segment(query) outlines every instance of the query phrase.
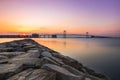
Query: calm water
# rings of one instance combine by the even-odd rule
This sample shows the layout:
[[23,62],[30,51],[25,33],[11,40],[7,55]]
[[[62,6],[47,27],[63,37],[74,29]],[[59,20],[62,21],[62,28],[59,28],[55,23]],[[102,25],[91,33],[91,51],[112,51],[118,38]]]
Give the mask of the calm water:
[[[120,50],[120,39],[91,39],[79,38],[71,39],[73,38],[67,39],[54,39],[46,38],[44,39],[40,38],[38,39],[33,39],[36,41],[41,44],[50,48],[63,54],[67,56],[69,56],[77,60],[82,63],[86,66],[91,68],[98,72],[106,74],[112,77],[113,80],[120,80]],[[11,41],[15,39],[7,39],[3,38],[5,39],[0,39],[0,43],[2,42]]]

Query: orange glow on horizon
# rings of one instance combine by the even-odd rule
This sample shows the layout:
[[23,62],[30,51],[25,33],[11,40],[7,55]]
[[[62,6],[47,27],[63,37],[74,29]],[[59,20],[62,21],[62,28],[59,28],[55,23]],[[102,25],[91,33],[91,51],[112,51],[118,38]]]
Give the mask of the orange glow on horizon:
[[[0,33],[19,33],[23,35],[30,33],[41,33],[52,34],[59,33],[63,33],[64,30],[68,31],[67,32],[67,34],[86,34],[84,33],[89,32],[91,34],[95,34],[104,33],[105,32],[104,28],[102,29],[103,28],[100,29],[96,27],[93,28],[85,26],[80,26],[76,27],[78,26],[73,27],[65,26],[59,26],[61,25],[57,26],[51,26],[37,27],[32,26],[28,27],[29,26],[26,27],[12,24],[6,23],[8,24],[3,23],[1,24],[0,22]],[[112,28],[110,29],[110,27],[108,30],[114,30]]]
[[[70,22],[68,21],[65,22],[60,24],[61,23],[59,21],[55,21],[58,22],[59,22],[58,26],[56,23],[54,24],[48,24],[46,20],[44,23],[45,24],[46,22],[46,25],[36,23],[36,26],[34,21],[34,25],[31,24],[33,24],[32,21],[29,20],[25,22],[27,22],[26,24],[24,21],[24,24],[18,24],[15,22],[11,22],[10,20],[8,21],[0,20],[0,33],[7,34],[12,33],[19,34],[19,33],[23,35],[24,35],[23,33],[27,34],[36,33],[49,34],[53,34],[60,33],[62,34],[65,29],[67,32],[67,34],[86,34],[84,33],[88,32],[93,35],[99,35],[104,33],[105,34],[110,34],[108,35],[114,34],[112,33],[114,30],[114,33],[116,32],[119,36],[120,32],[119,34],[119,25],[114,24],[116,25],[90,25],[86,23],[84,26],[84,24],[82,25],[83,24],[73,25],[74,24],[75,24],[73,20],[73,24],[70,20]],[[116,30],[117,30],[118,30],[117,33]],[[70,23],[72,24],[69,24]],[[110,28],[107,28],[108,27]]]
[[26,36],[28,34],[24,33],[19,34],[22,36]]

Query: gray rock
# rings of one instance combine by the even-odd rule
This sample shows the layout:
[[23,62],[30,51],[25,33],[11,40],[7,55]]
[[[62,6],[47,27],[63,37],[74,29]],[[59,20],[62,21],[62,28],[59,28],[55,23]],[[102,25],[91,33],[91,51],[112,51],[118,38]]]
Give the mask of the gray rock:
[[39,50],[36,48],[34,48],[27,51],[29,53],[39,53]]
[[0,48],[0,52],[11,52],[15,50],[15,49],[11,47],[6,47],[8,48]]
[[67,65],[63,65],[62,67],[66,69],[72,73],[79,76],[80,75],[84,75],[82,76],[86,75],[82,72],[81,72],[78,70],[72,67]]
[[27,51],[31,48],[35,48],[37,46],[35,45],[31,44],[33,45],[26,46],[22,48],[26,51]]
[[21,66],[23,65],[10,64],[1,64],[0,67],[0,80],[3,80],[11,76],[12,75],[17,73],[23,70],[25,68]]
[[18,47],[22,46],[21,45],[14,42],[9,43],[10,46],[15,48],[16,47],[20,46]]
[[30,69],[26,70],[16,75],[11,77],[8,79],[6,80],[56,80],[56,73],[54,72],[50,72],[46,70],[40,69],[32,70],[34,69]]
[[41,66],[45,64],[50,64],[61,65],[59,64],[53,60],[48,57],[43,57],[41,60]]
[[70,57],[66,56],[63,58],[71,62],[76,62],[76,60]]
[[24,46],[32,46],[34,44],[30,43],[26,43],[25,41]]
[[55,52],[54,52],[51,54],[55,57],[59,57],[64,56],[59,53]]
[[50,64],[46,64],[41,67],[41,68],[53,71],[57,72],[57,74],[56,79],[59,80],[82,80],[83,78],[83,76],[78,76],[73,74],[67,70],[62,67],[55,65]]
[[0,60],[4,59],[8,59],[8,57],[6,56],[0,55]]
[[89,68],[85,67],[82,68],[86,71],[87,75],[88,73],[87,77],[89,77],[93,79],[94,80],[99,80],[103,79],[108,80],[112,80],[110,78],[102,74],[98,73],[97,73],[93,70]]
[[82,64],[75,60],[67,56],[66,55],[63,59],[62,57],[62,60],[65,64],[70,66],[76,69],[81,71],[81,68],[84,66]]
[[4,64],[8,63],[9,59],[2,59],[1,61],[0,59],[0,64]]
[[42,56],[47,57],[52,57],[52,54],[50,52],[46,51],[45,51],[41,53]]
[[65,59],[63,58],[67,57],[61,54],[56,52],[52,52],[52,56],[53,56],[60,59]]
[[64,64],[61,59],[57,58],[51,55],[53,54],[47,51],[45,51],[40,54],[44,57],[48,57],[55,62],[61,65],[63,65]]
[[65,65],[64,64],[61,59],[51,56],[50,59],[51,59],[55,62],[61,65]]
[[[34,52],[35,49],[37,51],[38,50],[40,52],[39,48],[30,48],[27,52]],[[33,51],[32,51],[32,50],[33,50]]]
[[37,68],[35,67],[40,67],[41,62],[39,58],[14,58],[10,60],[9,59],[9,63],[15,64],[19,64],[23,65],[28,68],[28,67]]
[[5,56],[9,58],[23,54],[25,54],[25,52],[0,52],[1,57],[2,56]]
[[39,58],[40,57],[40,53],[38,52],[34,52],[36,51],[32,52],[31,52],[17,56],[15,57],[20,58]]
[[84,79],[87,80],[91,80],[93,79],[87,78]]
[[4,44],[0,44],[0,48],[5,48],[7,46]]

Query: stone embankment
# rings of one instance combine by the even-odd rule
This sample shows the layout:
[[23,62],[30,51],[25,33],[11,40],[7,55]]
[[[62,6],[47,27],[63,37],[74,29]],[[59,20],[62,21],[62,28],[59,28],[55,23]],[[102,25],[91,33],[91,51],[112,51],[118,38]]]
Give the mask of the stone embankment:
[[39,44],[31,39],[26,39],[22,40],[15,41],[3,43],[0,44],[0,80],[112,80],[108,77],[102,74],[97,73],[94,71],[86,67],[77,61],[67,56],[65,56],[57,52]]

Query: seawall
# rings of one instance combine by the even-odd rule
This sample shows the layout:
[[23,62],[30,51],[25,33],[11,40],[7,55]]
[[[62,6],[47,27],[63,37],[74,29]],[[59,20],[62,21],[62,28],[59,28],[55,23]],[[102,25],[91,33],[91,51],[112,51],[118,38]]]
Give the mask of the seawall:
[[31,39],[25,39],[23,40],[18,40],[9,42],[1,43],[0,44],[0,80],[111,80],[109,77],[103,74],[98,73],[93,70],[86,67],[82,64],[75,60],[67,56],[65,56],[59,53],[44,46],[39,44],[33,40]]

